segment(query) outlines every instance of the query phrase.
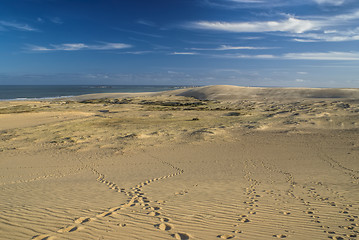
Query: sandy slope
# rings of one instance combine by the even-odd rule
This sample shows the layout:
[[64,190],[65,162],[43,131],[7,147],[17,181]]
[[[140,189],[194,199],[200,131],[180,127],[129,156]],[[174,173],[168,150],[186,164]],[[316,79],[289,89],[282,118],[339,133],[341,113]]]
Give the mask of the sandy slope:
[[[0,239],[277,239],[357,239],[359,228],[359,134],[359,101],[355,98],[356,90],[338,90],[342,98],[323,98],[312,93],[318,90],[292,90],[264,89],[267,98],[260,97],[259,90],[226,86],[214,86],[195,89],[188,89],[142,97],[138,94],[130,98],[114,100],[108,99],[80,102],[0,102],[1,139],[0,144],[0,210]],[[231,102],[202,101],[184,96],[218,100],[226,100]],[[296,98],[283,101],[283,97],[289,95]]]
[[217,85],[215,86],[208,86],[189,89],[182,89],[174,91],[170,94],[175,94],[180,96],[195,97],[199,99],[215,100],[228,101],[236,101],[242,99],[278,99],[285,100],[292,99],[315,98],[350,98],[359,99],[359,89],[344,89],[316,88],[272,88],[250,87],[244,87],[225,85]]

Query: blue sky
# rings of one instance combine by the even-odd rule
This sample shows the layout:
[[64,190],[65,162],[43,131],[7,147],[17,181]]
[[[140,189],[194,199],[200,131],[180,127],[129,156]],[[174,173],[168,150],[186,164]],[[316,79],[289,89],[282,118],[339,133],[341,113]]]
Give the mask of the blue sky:
[[229,84],[246,86],[323,87],[359,87],[359,1],[354,0],[101,0],[0,0],[0,84],[138,84],[193,85]]

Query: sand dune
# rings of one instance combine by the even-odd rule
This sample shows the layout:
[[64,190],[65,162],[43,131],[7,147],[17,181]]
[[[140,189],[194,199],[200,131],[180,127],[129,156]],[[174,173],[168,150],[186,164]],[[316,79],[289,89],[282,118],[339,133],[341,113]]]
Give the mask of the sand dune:
[[0,211],[0,239],[206,239],[357,239],[359,232],[359,99],[357,89],[285,89],[245,88],[229,86],[210,86],[162,93],[93,95],[64,100],[33,102],[0,102]]
[[243,87],[224,85],[217,85],[215,86],[208,86],[189,89],[182,89],[173,91],[168,94],[172,94],[180,96],[193,97],[204,100],[211,100],[234,101],[244,99],[287,99],[320,98],[350,98],[359,99],[359,89],[340,89],[320,88],[316,89],[310,88],[272,88],[250,87]]

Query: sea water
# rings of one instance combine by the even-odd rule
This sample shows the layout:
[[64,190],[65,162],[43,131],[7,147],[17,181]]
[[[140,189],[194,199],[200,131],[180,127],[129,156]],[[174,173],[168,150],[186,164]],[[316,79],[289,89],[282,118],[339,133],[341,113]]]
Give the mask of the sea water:
[[186,88],[186,86],[175,86],[141,85],[100,85],[102,86],[94,85],[45,85],[0,85],[0,100],[20,100],[43,99],[48,99],[65,97],[76,96],[85,94],[98,93],[115,93],[144,92],[156,92],[179,89],[180,88]]

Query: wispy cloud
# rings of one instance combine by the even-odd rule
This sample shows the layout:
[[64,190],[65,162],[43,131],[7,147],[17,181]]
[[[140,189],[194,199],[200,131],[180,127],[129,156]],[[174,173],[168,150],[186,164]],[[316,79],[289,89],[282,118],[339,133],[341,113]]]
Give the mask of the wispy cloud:
[[230,2],[241,3],[263,3],[267,1],[263,0],[229,0]]
[[271,59],[294,60],[314,60],[337,61],[359,61],[359,52],[304,52],[302,53],[288,53],[281,55],[251,55],[235,54],[215,55],[212,57],[233,58],[257,59]]
[[269,49],[273,49],[270,47],[261,47],[243,46],[236,46],[224,45],[219,46],[221,47],[215,48],[191,48],[191,50],[197,50],[202,51],[200,50],[213,51],[218,51],[235,50],[258,50]]
[[173,52],[169,55],[196,55],[199,53],[193,52]]
[[315,52],[311,53],[307,52],[309,53],[288,53],[282,56],[286,59],[303,60],[333,60],[344,61],[348,61],[352,60],[357,61],[359,60],[359,52]]
[[311,33],[294,36],[293,41],[302,42],[335,42],[354,41],[358,41],[359,39],[359,28],[356,28],[356,29],[344,31],[334,31],[336,30],[330,31],[324,31],[320,33]]
[[126,29],[118,28],[113,28],[116,30],[124,32],[131,33],[138,35],[151,37],[158,38],[162,38],[163,36],[155,34],[149,33],[147,33],[136,31]]
[[[311,4],[315,3],[314,0],[304,0],[300,1],[296,0],[202,0],[205,5],[218,8],[219,7],[227,9],[228,9],[251,8],[256,9],[264,7],[268,7],[272,8],[286,6],[297,6]],[[340,0],[338,1],[342,1],[344,0]]]
[[346,13],[332,16],[294,16],[287,14],[278,14],[283,18],[284,15],[287,18],[277,20],[269,21],[236,22],[216,21],[195,21],[184,26],[191,29],[197,29],[215,31],[231,32],[236,33],[267,33],[286,34],[285,36],[292,38],[292,40],[300,42],[314,42],[325,41],[330,42],[353,41],[359,40],[359,27],[358,23],[359,17],[359,9],[355,9]]
[[27,49],[31,51],[43,52],[50,51],[69,51],[90,50],[110,50],[123,49],[132,47],[132,45],[121,43],[104,43],[96,45],[90,45],[82,43],[66,43],[64,44],[58,44],[60,45],[51,44],[50,47],[39,46],[33,45],[29,45]]
[[38,31],[37,29],[27,24],[14,22],[4,21],[0,21],[0,30],[2,26],[3,29],[10,29],[22,31]]
[[59,24],[59,25],[64,23],[62,19],[58,17],[52,17],[54,18],[50,18],[50,20],[52,23]]
[[278,58],[277,56],[269,54],[252,55],[240,54],[227,54],[225,55],[215,55],[215,57],[233,58],[254,59],[274,59]]
[[154,22],[147,20],[140,19],[136,21],[138,22],[136,23],[143,25],[151,27],[156,27],[156,24]]
[[347,1],[343,0],[315,0],[313,1],[320,5],[329,5],[338,6],[342,5]]
[[190,24],[189,27],[193,28],[211,30],[234,32],[285,32],[302,33],[307,31],[319,29],[320,27],[318,21],[308,20],[304,20],[293,17],[289,17],[288,19],[277,21],[267,21],[245,22],[231,22],[209,21],[201,21],[195,22]]

